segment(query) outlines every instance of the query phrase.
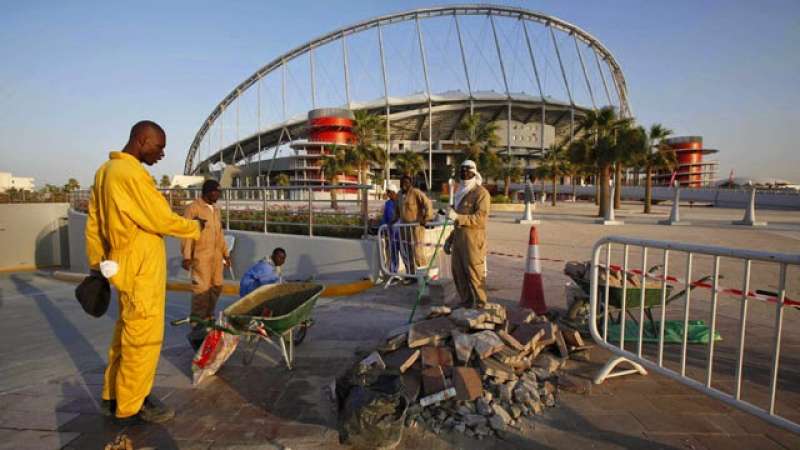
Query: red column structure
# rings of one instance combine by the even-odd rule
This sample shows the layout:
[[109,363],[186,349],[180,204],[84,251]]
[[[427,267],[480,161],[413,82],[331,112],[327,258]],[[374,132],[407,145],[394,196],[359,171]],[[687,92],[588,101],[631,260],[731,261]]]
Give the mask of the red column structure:
[[[703,138],[699,136],[681,136],[668,138],[663,141],[670,149],[676,152],[678,163],[676,181],[682,187],[697,188],[710,185],[716,178],[718,162],[713,160],[704,160],[705,155],[717,153],[717,149],[708,149],[703,147]],[[655,184],[664,186],[668,185],[672,174],[668,172],[657,173]]]
[[[321,165],[322,160],[331,152],[330,147],[335,146],[347,148],[351,147],[355,139],[353,134],[354,116],[351,110],[336,108],[323,108],[309,111],[308,116],[309,131],[307,140],[294,142],[291,147],[298,152],[295,159],[294,175],[291,180],[293,184],[306,185],[325,184],[326,181],[322,172]],[[342,184],[357,184],[358,180],[356,175],[349,175],[339,174],[338,181]]]

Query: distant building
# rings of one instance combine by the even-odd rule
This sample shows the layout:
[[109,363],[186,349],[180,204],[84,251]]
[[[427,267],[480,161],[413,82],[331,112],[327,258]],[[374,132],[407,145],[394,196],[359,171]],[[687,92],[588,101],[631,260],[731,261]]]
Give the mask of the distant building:
[[0,191],[4,192],[10,189],[33,191],[35,188],[34,178],[30,177],[15,177],[9,172],[0,172]]
[[[702,136],[681,136],[668,138],[663,141],[671,150],[676,152],[678,163],[676,181],[680,186],[696,188],[711,186],[716,179],[716,173],[719,161],[703,159],[705,155],[716,154],[719,150],[704,148]],[[655,176],[654,185],[668,186],[672,176],[672,172],[660,172]]]
[[202,176],[178,175],[174,175],[171,180],[170,188],[185,188],[200,187],[206,178]]

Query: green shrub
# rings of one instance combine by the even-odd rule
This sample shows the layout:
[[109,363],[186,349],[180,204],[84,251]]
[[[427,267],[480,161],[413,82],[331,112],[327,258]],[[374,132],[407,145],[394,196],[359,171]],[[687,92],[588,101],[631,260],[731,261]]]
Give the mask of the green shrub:
[[446,204],[450,203],[449,202],[450,196],[445,194],[443,194],[439,196],[439,202]]
[[491,202],[497,204],[503,204],[512,203],[511,198],[502,194],[499,194],[492,197]]

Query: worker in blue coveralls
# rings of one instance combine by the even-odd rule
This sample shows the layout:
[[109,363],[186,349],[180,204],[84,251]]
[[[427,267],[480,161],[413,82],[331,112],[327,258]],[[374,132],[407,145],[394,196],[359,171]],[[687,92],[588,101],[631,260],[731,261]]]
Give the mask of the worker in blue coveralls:
[[380,225],[387,225],[389,232],[388,234],[389,238],[388,248],[390,273],[397,273],[399,261],[400,241],[400,229],[392,226],[397,222],[396,206],[397,194],[399,187],[396,183],[389,183],[386,192],[387,200],[385,201],[383,213],[381,220]]
[[274,249],[270,257],[262,259],[250,268],[241,278],[239,296],[243,297],[259,287],[265,285],[279,283],[283,282],[281,266],[285,263],[286,257],[286,251],[279,247]]

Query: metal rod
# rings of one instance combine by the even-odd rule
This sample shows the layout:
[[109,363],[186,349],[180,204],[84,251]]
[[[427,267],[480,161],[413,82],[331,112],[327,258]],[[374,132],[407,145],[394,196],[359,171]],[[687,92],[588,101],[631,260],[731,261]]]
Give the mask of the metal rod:
[[611,252],[611,243],[607,244],[606,261],[606,277],[605,281],[604,302],[603,329],[603,338],[606,343],[607,341],[608,317],[609,300],[610,286],[610,280]]
[[623,255],[622,288],[621,310],[620,333],[620,348],[624,350],[625,334],[625,322],[627,291],[628,256],[629,251],[629,247],[627,244],[623,246]]
[[555,36],[553,29],[549,23],[545,26],[549,29],[551,38],[556,54],[562,76],[568,96],[570,104],[574,106],[574,102],[572,94],[567,79],[559,49]]
[[604,89],[609,105],[613,104],[610,93],[605,76],[603,72],[599,57],[596,51],[593,51],[596,63],[603,85]]
[[282,65],[281,93],[282,95],[282,104],[283,120],[285,124],[287,117],[286,91],[286,78],[287,70],[285,60]]
[[688,325],[690,314],[691,296],[692,284],[691,286],[692,270],[693,254],[688,251],[686,265],[687,266],[685,278],[686,282],[685,287],[684,325],[683,334],[681,356],[681,376],[685,375],[688,339]]
[[308,191],[308,216],[309,214],[308,223],[308,235],[313,237],[313,191],[309,186]]
[[714,339],[716,324],[716,315],[718,296],[718,289],[719,267],[720,257],[715,255],[714,262],[713,277],[712,298],[711,313],[709,333],[709,340],[707,362],[707,367],[705,385],[709,388],[711,387],[713,368],[714,344],[715,343]]
[[309,51],[309,60],[310,74],[311,90],[312,108],[316,110],[316,87],[315,70],[314,47],[311,47]]
[[346,95],[347,107],[349,110],[351,103],[350,82],[349,67],[348,52],[344,32],[341,37],[343,53],[344,70],[345,84],[345,89]]
[[659,334],[658,361],[658,366],[663,366],[664,337],[666,316],[666,302],[667,282],[669,262],[669,250],[665,249],[663,259],[663,272],[661,294],[661,304]]
[[429,80],[427,60],[423,39],[418,15],[415,19],[417,34],[423,68],[423,72],[428,100],[428,123],[429,127],[428,140],[428,155],[429,157],[428,178],[427,185],[430,192],[432,189],[432,105],[430,84]]
[[262,83],[260,78],[257,85],[257,124],[256,129],[258,153],[258,167],[257,186],[261,187],[261,175],[262,177],[261,168],[262,157],[261,136],[261,85]]
[[750,287],[751,260],[745,260],[744,273],[744,278],[742,290],[742,300],[740,312],[740,327],[738,353],[736,375],[736,382],[735,397],[738,401],[741,397],[741,389],[743,373],[743,367],[744,351],[746,336],[746,330],[748,307],[748,294]]
[[491,26],[493,34],[496,49],[498,57],[499,63],[507,97],[510,99],[510,92],[506,74],[505,68],[498,37],[497,36],[496,28],[493,14],[489,14],[489,19]]
[[642,356],[644,321],[644,315],[645,293],[647,285],[647,257],[648,249],[646,246],[642,246],[641,284],[640,297],[639,331],[637,349],[637,354],[640,359]]
[[[467,86],[469,98],[472,106],[473,96],[467,62],[464,48],[462,36],[459,23],[458,17],[454,11],[453,16],[455,22],[456,28],[460,49],[461,57],[465,75]],[[472,108],[469,113],[472,114]]]
[[522,20],[524,34],[526,41],[530,59],[532,64],[536,83],[540,96],[541,103],[540,134],[540,149],[543,153],[545,146],[545,141],[544,137],[545,133],[546,117],[546,102],[537,65],[527,27],[527,22],[521,18],[519,19]]
[[225,192],[225,198],[226,218],[226,230],[230,230],[230,189],[226,189]]
[[268,206],[266,193],[265,189],[261,191],[262,195],[263,220],[263,230],[264,234],[268,234],[268,220],[267,216],[268,212]]
[[771,371],[770,394],[769,415],[775,415],[775,405],[779,368],[780,360],[781,340],[786,288],[786,274],[787,268],[786,264],[781,264],[779,284],[778,300],[776,303],[776,312],[775,339],[773,354],[773,361]]
[[585,80],[592,104],[594,109],[597,109],[597,105],[595,101],[595,98],[588,75],[587,71],[582,54],[578,41],[577,35],[573,34],[574,41],[576,50]]
[[390,153],[391,149],[390,124],[390,108],[389,93],[388,76],[386,68],[385,53],[382,30],[382,26],[378,25],[377,30],[378,32],[379,48],[384,89],[385,108],[386,142],[384,172],[384,185],[386,185],[390,178]]

